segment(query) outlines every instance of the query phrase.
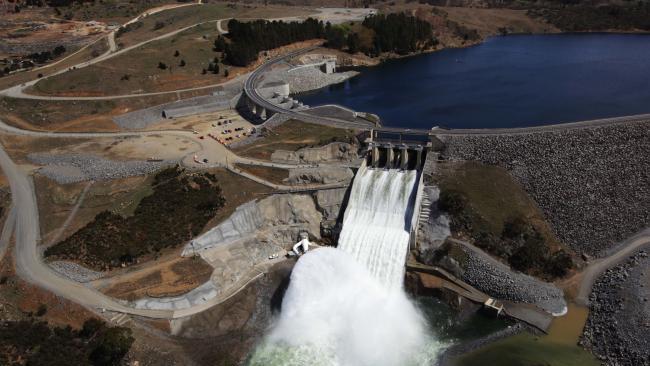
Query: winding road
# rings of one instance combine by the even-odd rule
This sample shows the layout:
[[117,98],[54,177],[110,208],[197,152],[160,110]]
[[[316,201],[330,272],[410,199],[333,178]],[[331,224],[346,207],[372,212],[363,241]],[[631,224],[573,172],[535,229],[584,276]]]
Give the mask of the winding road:
[[[39,248],[40,234],[39,213],[33,183],[28,171],[16,165],[0,144],[0,165],[10,184],[12,196],[12,204],[0,238],[0,259],[4,255],[13,233],[17,247],[14,252],[17,274],[26,280],[72,301],[97,311],[102,309],[152,318],[172,319],[197,313],[206,309],[204,305],[176,311],[135,309],[81,284],[58,275],[43,262]],[[219,144],[211,144],[201,141],[191,131],[175,130],[102,133],[30,131],[11,126],[0,120],[0,132],[7,134],[38,137],[85,138],[144,136],[167,134],[181,136],[197,143],[203,151],[210,151],[210,157],[217,159],[211,166],[223,166],[239,174],[247,175],[234,167],[235,163],[281,167],[282,165],[259,161],[238,156]],[[274,112],[281,113],[310,122],[325,124],[340,124],[340,120],[324,117],[319,117],[295,111],[287,111],[268,102],[258,94],[256,87],[264,71],[275,64],[310,50],[303,49],[270,61],[251,73],[244,84],[244,92],[256,104]],[[607,268],[621,260],[636,248],[650,241],[650,235],[646,229],[640,236],[632,238],[616,253],[609,257],[596,261],[585,270],[585,276],[579,293],[586,298],[595,278]],[[35,84],[39,79],[0,91],[0,95],[18,98],[50,100],[95,100],[129,98],[180,92],[178,91],[98,97],[61,97],[32,95],[24,93],[25,88]],[[112,58],[148,43],[169,37],[200,24],[216,22],[218,31],[224,33],[221,23],[222,19],[192,25],[131,46],[118,51],[114,41],[114,32],[108,35],[109,50],[95,59],[77,64],[76,68],[86,67]],[[275,189],[296,189],[291,186],[283,186],[264,182]],[[211,88],[217,85],[179,90],[187,91]],[[610,119],[600,123],[619,123],[623,120]],[[191,162],[186,158],[184,162],[192,167],[201,166]],[[476,133],[491,134],[502,132],[492,130]],[[566,124],[555,127],[545,127],[553,129],[566,129]],[[453,131],[438,130],[442,134],[457,134]],[[62,70],[45,77],[49,77],[68,71]],[[368,124],[359,124],[358,128],[367,128]],[[354,122],[345,121],[347,127]],[[457,131],[457,133],[473,133],[466,131]]]
[[606,257],[597,259],[590,263],[582,272],[582,278],[578,289],[578,293],[576,297],[576,302],[581,305],[589,305],[589,296],[594,283],[600,275],[608,269],[617,265],[623,262],[637,250],[646,245],[650,244],[650,228],[647,228],[625,240],[615,247],[612,254]]

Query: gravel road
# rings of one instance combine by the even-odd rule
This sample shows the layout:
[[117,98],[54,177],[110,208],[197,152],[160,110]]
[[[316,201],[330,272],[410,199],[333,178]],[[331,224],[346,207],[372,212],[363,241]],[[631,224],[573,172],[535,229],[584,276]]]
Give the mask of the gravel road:
[[641,366],[650,366],[650,297],[650,246],[646,245],[645,249],[639,250],[625,262],[606,271],[595,283],[590,298],[590,312],[580,344],[590,349],[605,365],[618,366],[628,365]]

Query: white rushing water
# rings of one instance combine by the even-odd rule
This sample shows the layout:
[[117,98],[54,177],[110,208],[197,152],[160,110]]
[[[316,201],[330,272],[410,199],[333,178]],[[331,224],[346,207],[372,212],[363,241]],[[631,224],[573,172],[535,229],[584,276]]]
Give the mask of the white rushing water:
[[368,169],[363,165],[356,175],[345,213],[342,230],[339,239],[338,248],[352,255],[357,261],[363,265],[382,283],[388,287],[401,287],[403,280],[405,258],[408,250],[411,221],[415,196],[416,171],[407,171],[376,169]]
[[281,314],[267,336],[251,356],[248,365],[259,366],[414,366],[433,365],[438,353],[446,346],[428,334],[426,321],[402,289],[405,256],[407,252],[417,177],[416,171],[367,169],[363,165],[355,178],[345,214],[338,248],[323,248],[312,251],[301,257],[292,271],[290,285],[283,299]]

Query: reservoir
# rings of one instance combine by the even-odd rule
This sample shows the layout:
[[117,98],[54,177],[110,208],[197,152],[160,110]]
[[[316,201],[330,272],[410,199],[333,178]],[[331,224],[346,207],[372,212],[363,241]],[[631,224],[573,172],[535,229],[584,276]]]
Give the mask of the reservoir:
[[448,50],[388,61],[378,66],[361,69],[361,74],[343,83],[297,96],[306,105],[339,104],[358,111],[369,112],[379,115],[385,127],[430,128],[437,125],[452,128],[501,128],[535,126],[644,113],[650,113],[650,35],[589,33],[585,34],[536,35],[518,35],[494,37],[477,46]]

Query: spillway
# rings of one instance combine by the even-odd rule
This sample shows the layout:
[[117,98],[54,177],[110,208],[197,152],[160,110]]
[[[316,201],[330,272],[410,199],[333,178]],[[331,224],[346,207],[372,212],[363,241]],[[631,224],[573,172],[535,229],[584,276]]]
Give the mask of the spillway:
[[428,333],[425,319],[403,291],[404,262],[408,249],[419,175],[417,171],[366,168],[365,162],[355,176],[344,217],[338,248],[323,248],[310,251],[299,259],[291,275],[290,285],[283,299],[281,313],[270,332],[248,360],[251,366],[294,366],[312,365],[335,366],[428,366],[435,364],[438,353],[447,346]]
[[364,164],[357,173],[353,184],[343,222],[338,247],[352,256],[386,287],[391,288],[402,287],[405,259],[408,249],[415,196],[415,186],[418,176],[417,170],[403,171],[395,169],[369,169]]

